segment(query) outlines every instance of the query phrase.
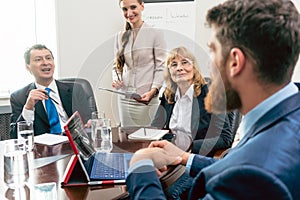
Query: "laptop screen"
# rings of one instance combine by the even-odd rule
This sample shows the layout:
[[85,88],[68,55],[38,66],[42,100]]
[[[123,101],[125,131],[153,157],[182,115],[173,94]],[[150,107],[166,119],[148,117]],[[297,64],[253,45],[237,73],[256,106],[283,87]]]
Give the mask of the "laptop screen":
[[96,152],[92,144],[91,140],[88,136],[85,130],[83,122],[80,115],[78,111],[76,111],[69,119],[64,126],[65,132],[68,137],[75,154],[80,154],[84,160],[87,160]]

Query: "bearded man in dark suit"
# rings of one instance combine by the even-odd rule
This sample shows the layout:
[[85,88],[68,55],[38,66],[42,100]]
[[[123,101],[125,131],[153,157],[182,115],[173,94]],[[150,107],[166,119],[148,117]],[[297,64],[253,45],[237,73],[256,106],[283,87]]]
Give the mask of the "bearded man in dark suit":
[[131,161],[129,172],[126,182],[128,190],[132,199],[165,199],[156,169],[165,170],[169,164],[181,164],[186,165],[186,172],[194,178],[189,195],[189,199],[300,199],[299,181],[300,177],[300,101],[299,87],[291,81],[294,69],[299,58],[300,46],[300,14],[293,2],[289,0],[229,0],[209,10],[206,16],[206,20],[212,29],[212,36],[208,44],[211,51],[212,65],[212,81],[206,101],[206,110],[216,113],[223,111],[221,106],[225,101],[228,110],[238,109],[243,115],[239,130],[240,141],[237,146],[233,147],[223,159],[219,160],[182,151],[171,143],[166,141],[156,141],[151,143],[149,148],[142,149],[135,153]]

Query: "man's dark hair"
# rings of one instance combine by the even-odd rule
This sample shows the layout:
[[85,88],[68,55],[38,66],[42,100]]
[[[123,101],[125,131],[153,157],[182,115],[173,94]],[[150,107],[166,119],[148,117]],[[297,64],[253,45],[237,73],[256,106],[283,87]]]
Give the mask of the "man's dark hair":
[[24,54],[25,63],[28,64],[30,64],[30,54],[31,50],[40,50],[44,49],[48,50],[51,54],[52,58],[54,58],[54,57],[50,49],[49,49],[44,45],[40,44],[36,44],[26,50]]
[[223,59],[227,58],[231,49],[235,47],[241,49],[247,57],[251,58],[256,63],[255,70],[258,75],[259,80],[266,83],[270,83],[281,84],[290,80],[299,56],[300,46],[300,16],[294,4],[288,0],[229,0],[224,3],[217,6],[209,10],[206,17],[206,20],[209,26],[216,26],[217,38],[222,46]]

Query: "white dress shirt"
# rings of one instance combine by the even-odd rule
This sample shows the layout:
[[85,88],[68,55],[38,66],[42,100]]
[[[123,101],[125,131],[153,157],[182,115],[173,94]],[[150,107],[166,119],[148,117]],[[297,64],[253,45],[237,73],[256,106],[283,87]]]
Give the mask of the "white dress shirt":
[[[53,102],[56,108],[59,115],[60,122],[62,130],[64,130],[64,125],[68,119],[68,117],[62,105],[62,103],[59,95],[57,86],[55,80],[53,80],[49,86],[47,87],[51,89],[50,96],[53,99],[58,103]],[[23,118],[27,121],[34,121],[34,110],[26,110],[24,105],[22,113]],[[39,89],[44,89],[47,88],[43,86],[38,84],[35,81],[36,88]],[[45,100],[42,101],[42,102],[44,106],[46,113],[47,111],[45,105]]]
[[176,102],[171,116],[170,123],[169,127],[172,132],[176,134],[187,134],[191,137],[192,137],[191,130],[191,122],[192,108],[194,92],[194,87],[193,83],[182,97],[180,97],[180,93],[178,87],[175,94],[175,102]]

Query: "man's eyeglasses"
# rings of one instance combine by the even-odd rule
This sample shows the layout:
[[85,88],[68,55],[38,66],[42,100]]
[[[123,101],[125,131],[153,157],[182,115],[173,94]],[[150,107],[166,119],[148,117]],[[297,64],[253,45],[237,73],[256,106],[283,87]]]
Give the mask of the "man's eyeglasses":
[[47,56],[43,58],[44,57],[39,56],[34,58],[33,57],[33,62],[34,62],[38,63],[43,61],[44,60],[49,61],[49,62],[53,61],[53,57],[51,56]]
[[178,62],[174,61],[169,64],[169,68],[171,69],[175,69],[179,66],[179,62],[180,63],[180,64],[182,67],[186,67],[192,64],[192,61],[186,58],[185,58],[181,60],[182,61]]

